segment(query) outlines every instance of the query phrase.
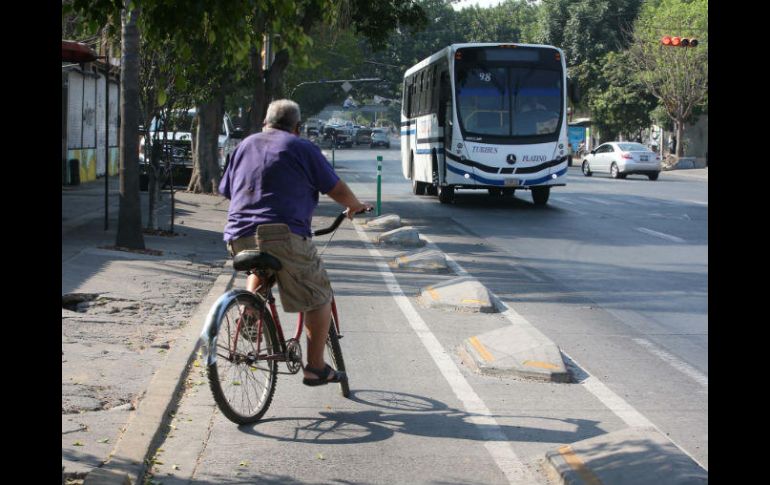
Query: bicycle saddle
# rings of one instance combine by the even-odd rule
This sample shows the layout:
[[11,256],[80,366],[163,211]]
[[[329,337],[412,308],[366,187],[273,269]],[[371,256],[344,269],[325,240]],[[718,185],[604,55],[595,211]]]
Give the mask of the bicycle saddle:
[[272,270],[277,271],[282,268],[281,262],[276,258],[266,253],[255,250],[244,250],[235,255],[233,262],[234,269],[238,271],[259,270]]

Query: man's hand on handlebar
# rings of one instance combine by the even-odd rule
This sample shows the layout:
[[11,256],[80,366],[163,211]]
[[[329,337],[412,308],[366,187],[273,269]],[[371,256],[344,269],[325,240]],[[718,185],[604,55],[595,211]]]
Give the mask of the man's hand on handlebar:
[[355,215],[361,213],[366,212],[370,212],[373,210],[373,206],[369,204],[362,203],[353,206],[347,207],[346,212],[348,219],[352,220]]

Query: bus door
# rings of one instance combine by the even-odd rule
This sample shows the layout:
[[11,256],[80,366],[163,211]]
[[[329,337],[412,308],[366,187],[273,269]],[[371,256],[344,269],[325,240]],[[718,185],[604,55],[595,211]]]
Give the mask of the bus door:
[[439,91],[439,102],[438,127],[441,134],[443,145],[443,149],[437,157],[438,163],[437,171],[434,175],[434,180],[438,179],[440,183],[446,179],[446,165],[445,160],[446,154],[451,152],[452,148],[453,122],[453,101],[451,83],[448,72],[441,73]]

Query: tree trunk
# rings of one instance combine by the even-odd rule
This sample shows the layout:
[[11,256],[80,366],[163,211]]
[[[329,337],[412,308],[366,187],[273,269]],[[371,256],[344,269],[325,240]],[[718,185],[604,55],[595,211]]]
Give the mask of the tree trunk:
[[160,199],[160,190],[163,180],[160,169],[161,159],[161,141],[154,138],[145,141],[146,144],[151,143],[151,148],[149,154],[148,179],[149,212],[148,213],[148,228],[154,230],[158,230],[158,207]]
[[196,116],[198,117],[195,150],[193,158],[194,162],[193,171],[188,190],[198,193],[212,193],[217,194],[220,179],[219,152],[218,140],[223,117],[224,105],[223,95],[218,95],[215,99],[198,107]]
[[684,121],[677,121],[676,126],[676,145],[675,150],[677,158],[681,158],[684,154],[683,132],[684,132]]
[[252,101],[248,115],[248,124],[246,134],[261,132],[267,105],[265,102],[265,93],[264,72],[262,66],[262,59],[260,53],[255,49],[251,51],[250,58],[251,64],[254,71],[254,77],[256,80],[254,88]]
[[254,93],[249,114],[249,128],[248,133],[253,133],[261,131],[267,108],[270,102],[282,95],[281,88],[281,82],[284,73],[289,63],[289,54],[288,50],[284,49],[277,53],[272,64],[267,71],[263,70],[261,56],[256,51],[252,51],[251,61],[257,81],[253,92]]
[[124,9],[122,17],[122,35],[120,109],[120,167],[119,212],[116,246],[138,249],[145,249],[142,231],[140,206],[138,144],[139,140],[138,126],[139,122],[139,35],[136,23],[140,8],[136,7],[128,14]]

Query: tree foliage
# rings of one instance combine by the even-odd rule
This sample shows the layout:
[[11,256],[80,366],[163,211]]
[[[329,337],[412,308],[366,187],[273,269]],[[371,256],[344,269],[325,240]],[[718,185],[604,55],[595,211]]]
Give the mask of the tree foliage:
[[597,78],[601,76],[603,57],[610,52],[624,50],[630,42],[633,23],[638,15],[642,0],[543,0],[539,13],[540,22],[539,41],[545,44],[553,45],[564,50],[570,74],[579,84],[584,95],[585,104],[590,104],[591,96],[598,94]]
[[622,52],[610,52],[603,57],[601,63],[603,67],[596,81],[594,92],[589,101],[589,106],[594,117],[594,124],[600,131],[604,140],[616,139],[618,134],[623,134],[627,137],[637,137],[641,131],[649,126],[651,121],[650,112],[656,107],[656,99],[646,91],[636,78],[630,56],[626,50]]
[[[357,99],[370,98],[375,95],[399,100],[404,71],[419,61],[450,44],[466,42],[534,42],[537,36],[537,5],[520,0],[508,0],[493,8],[470,7],[456,12],[448,0],[421,0],[415,4],[424,12],[425,22],[412,27],[400,24],[398,30],[390,33],[385,42],[377,42],[377,37],[362,38],[356,29],[345,31],[330,29],[312,31],[314,46],[310,64],[305,67],[293,66],[287,74],[287,87],[289,91],[301,81],[355,77],[362,78],[367,77],[384,79],[381,83],[356,83],[350,93]],[[336,85],[307,85],[298,89],[295,96],[306,112],[315,113],[326,104],[341,102],[347,95]]]

